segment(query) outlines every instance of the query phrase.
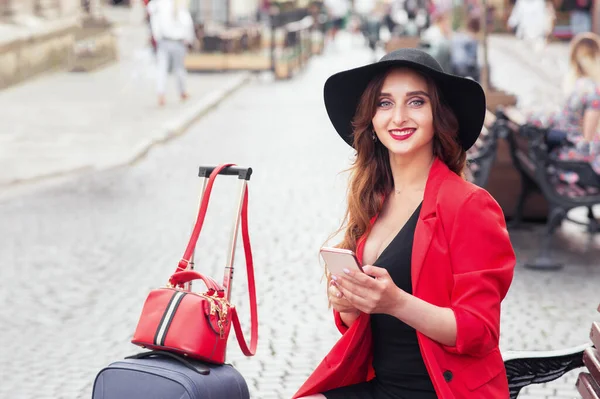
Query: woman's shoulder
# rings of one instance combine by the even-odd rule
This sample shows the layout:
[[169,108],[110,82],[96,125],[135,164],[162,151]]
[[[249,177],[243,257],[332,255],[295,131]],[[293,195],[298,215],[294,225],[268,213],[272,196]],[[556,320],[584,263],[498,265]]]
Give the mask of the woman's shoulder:
[[484,204],[492,204],[499,209],[499,206],[493,197],[484,189],[476,185],[453,173],[452,173],[442,182],[437,198],[437,209],[444,214],[457,214],[464,206],[471,207],[478,207]]
[[454,173],[449,173],[441,184],[440,189],[438,196],[444,196],[457,197],[457,200],[463,199],[467,197],[477,190],[481,188],[474,184],[468,181],[462,177]]

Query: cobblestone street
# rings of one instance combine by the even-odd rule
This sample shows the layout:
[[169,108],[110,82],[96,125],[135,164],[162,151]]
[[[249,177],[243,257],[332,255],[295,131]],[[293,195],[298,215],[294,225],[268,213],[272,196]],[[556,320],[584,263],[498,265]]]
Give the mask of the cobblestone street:
[[[311,60],[308,69],[290,81],[273,82],[257,78],[223,101],[181,137],[151,150],[147,157],[129,167],[87,174],[0,200],[0,277],[4,283],[0,295],[0,320],[2,328],[0,399],[34,399],[89,398],[96,373],[111,362],[141,350],[129,343],[148,291],[165,283],[184,251],[195,214],[199,189],[197,166],[232,162],[255,169],[250,185],[250,235],[254,251],[259,301],[259,347],[256,357],[244,358],[232,333],[227,357],[247,379],[253,398],[289,398],[339,337],[327,305],[318,249],[339,225],[344,209],[346,170],[352,153],[333,130],[324,109],[322,95],[323,81],[333,72],[371,61],[369,52],[343,45]],[[514,282],[503,306],[501,350],[544,350],[565,348],[587,342],[591,322],[600,318],[596,310],[600,297],[598,293],[600,239],[582,234],[582,229],[566,222],[556,237],[557,256],[566,261],[565,269],[554,273],[533,272],[518,265]],[[197,254],[196,268],[220,280],[224,266],[238,179],[224,177],[217,182]],[[557,381],[527,389],[519,399],[575,398],[576,371]],[[246,327],[249,322],[243,253],[238,251],[234,301]],[[533,254],[537,247],[539,226],[510,233],[520,262]]]

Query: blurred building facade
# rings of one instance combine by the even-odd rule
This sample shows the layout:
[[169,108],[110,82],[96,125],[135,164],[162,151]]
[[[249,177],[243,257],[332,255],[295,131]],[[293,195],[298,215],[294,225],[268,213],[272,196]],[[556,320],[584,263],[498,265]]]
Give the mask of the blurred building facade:
[[68,68],[73,59],[74,50],[78,32],[87,21],[101,18],[102,0],[0,0],[0,89],[19,82],[48,70]]
[[238,21],[250,20],[255,19],[261,0],[189,0],[190,9],[195,21],[200,22],[231,23]]

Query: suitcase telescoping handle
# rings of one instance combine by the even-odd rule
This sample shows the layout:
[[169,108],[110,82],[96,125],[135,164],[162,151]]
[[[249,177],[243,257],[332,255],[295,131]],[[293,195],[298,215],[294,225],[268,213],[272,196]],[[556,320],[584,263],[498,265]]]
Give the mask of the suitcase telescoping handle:
[[[240,187],[239,200],[235,214],[233,227],[230,241],[228,249],[228,255],[224,273],[223,286],[225,293],[225,297],[229,302],[231,294],[235,255],[235,250],[240,222],[241,220],[242,234],[244,241],[244,248],[247,261],[249,256],[252,263],[251,252],[247,227],[247,211],[248,193],[247,184],[252,174],[252,169],[236,167],[232,164],[225,164],[217,166],[201,166],[199,169],[199,175],[202,179],[202,187],[198,215],[191,237],[185,252],[175,272],[186,270],[193,270],[194,266],[195,249],[199,235],[203,225],[213,185],[217,175],[237,175],[240,182]],[[185,289],[191,290],[191,282],[186,284]]]
[[[252,168],[243,168],[230,166],[220,170],[219,173],[221,175],[238,175],[239,179],[243,179],[249,181],[252,174]],[[213,171],[218,167],[210,166],[199,166],[199,177],[208,178]]]
[[[240,200],[244,192],[245,182],[249,181],[252,174],[252,168],[244,168],[232,166],[229,166],[222,169],[220,169],[218,174],[223,175],[237,175],[240,180],[241,190]],[[207,180],[216,167],[214,166],[199,166],[199,176],[201,179],[200,203],[198,206],[199,209],[206,188]],[[237,227],[240,223],[237,219],[232,235],[233,248],[235,248],[236,237],[237,233]],[[187,269],[192,271],[194,268],[194,264],[195,250],[190,257]],[[229,269],[227,268],[234,263],[231,258],[232,251],[230,247],[229,256],[229,262],[226,266],[226,273]],[[192,281],[186,283],[184,287],[187,290],[191,290]],[[239,206],[236,215],[240,215]]]
[[240,194],[229,249],[229,255],[225,269],[223,287],[225,300],[230,301],[237,234],[241,220],[241,232],[247,269],[248,289],[250,304],[250,316],[251,330],[250,345],[248,346],[244,338],[235,307],[232,310],[232,319],[239,345],[246,356],[253,356],[257,348],[258,334],[257,305],[253,261],[248,228],[248,188],[247,184],[252,172],[252,168],[235,168],[233,164],[225,164],[215,167],[200,167],[200,177],[205,177],[210,170],[209,178],[202,183],[203,189],[197,219],[185,252],[174,274],[190,269],[195,249],[206,214],[214,181],[219,174],[237,175],[240,181]]

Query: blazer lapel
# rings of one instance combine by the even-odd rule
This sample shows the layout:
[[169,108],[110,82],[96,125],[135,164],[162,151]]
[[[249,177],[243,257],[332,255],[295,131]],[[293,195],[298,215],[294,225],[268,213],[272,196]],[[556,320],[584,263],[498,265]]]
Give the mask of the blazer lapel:
[[442,182],[450,171],[442,161],[436,158],[430,170],[427,181],[424,194],[423,202],[418,221],[417,222],[413,244],[411,263],[411,278],[413,294],[415,294],[421,270],[434,233],[437,220],[436,208],[438,193]]

